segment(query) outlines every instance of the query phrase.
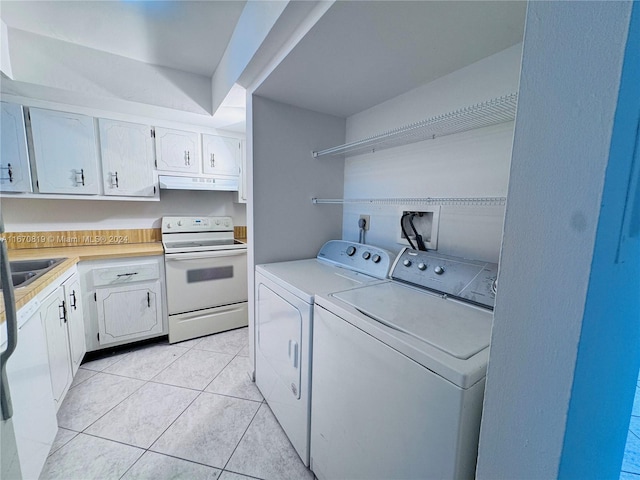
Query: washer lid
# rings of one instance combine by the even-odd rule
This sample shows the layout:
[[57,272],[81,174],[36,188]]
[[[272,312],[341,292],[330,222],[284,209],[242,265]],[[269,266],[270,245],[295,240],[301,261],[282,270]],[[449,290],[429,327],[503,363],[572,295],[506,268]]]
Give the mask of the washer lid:
[[489,346],[493,314],[482,309],[467,305],[426,292],[392,282],[388,282],[336,293],[332,296],[352,306],[365,315],[395,330],[402,332],[447,354],[462,360],[466,360]]

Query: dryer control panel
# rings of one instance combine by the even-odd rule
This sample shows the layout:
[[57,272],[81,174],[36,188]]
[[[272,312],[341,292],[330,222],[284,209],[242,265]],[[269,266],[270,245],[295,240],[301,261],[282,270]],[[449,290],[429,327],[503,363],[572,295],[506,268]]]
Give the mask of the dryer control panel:
[[381,248],[370,245],[342,240],[331,240],[324,244],[317,256],[318,259],[326,262],[381,279],[387,278],[388,276],[393,257],[392,253]]
[[391,278],[411,285],[430,290],[471,303],[493,309],[495,302],[495,296],[497,289],[498,264],[465,259],[463,258],[404,248],[400,253],[392,267]]

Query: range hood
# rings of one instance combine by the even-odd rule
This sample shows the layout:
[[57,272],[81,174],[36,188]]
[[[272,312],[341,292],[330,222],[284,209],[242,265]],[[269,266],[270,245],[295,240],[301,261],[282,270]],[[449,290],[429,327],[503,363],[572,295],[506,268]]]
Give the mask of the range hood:
[[195,190],[224,191],[238,191],[239,185],[239,177],[230,177],[226,178],[218,177],[214,178],[206,177],[169,176],[164,175],[158,175],[160,189]]

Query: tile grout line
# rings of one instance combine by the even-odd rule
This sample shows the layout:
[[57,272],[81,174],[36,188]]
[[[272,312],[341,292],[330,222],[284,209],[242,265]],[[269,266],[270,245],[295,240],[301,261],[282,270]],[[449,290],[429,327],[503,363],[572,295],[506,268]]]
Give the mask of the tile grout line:
[[[81,434],[107,441],[138,449],[142,451],[140,455],[125,471],[120,478],[124,477],[140,460],[145,453],[149,452],[216,469],[222,474],[238,447],[258,413],[264,400],[260,401],[237,396],[204,391],[229,365],[237,357],[247,358],[240,354],[247,345],[243,345],[234,355],[223,352],[197,348],[200,342],[190,347],[178,347],[185,350],[150,379],[142,379],[116,373],[106,372],[105,370],[118,364],[134,353],[145,349],[149,346],[142,346],[141,348],[124,352],[119,359],[100,370],[95,370],[81,366],[82,369],[94,374],[73,386],[77,387],[100,374],[140,381],[141,385],[80,431],[65,427],[57,427],[75,434],[70,439],[48,455],[49,458],[62,449]],[[260,404],[223,468],[218,468],[188,459],[150,450],[160,437],[166,433],[185,412],[203,394],[208,394],[254,402]],[[153,384],[166,385],[187,390],[198,392],[191,402],[187,405],[183,409],[169,425],[152,441],[150,447],[146,448],[86,432],[91,427],[129,399],[150,383]],[[202,389],[166,384],[153,379],[159,375],[185,355],[191,350],[204,351],[229,355],[230,359],[212,380]],[[164,344],[155,344],[151,346],[172,346]],[[247,477],[259,479],[259,477]],[[228,470],[231,473],[237,473]]]
[[[262,403],[256,410],[256,411],[239,440],[235,447],[234,448],[231,454],[225,463],[223,470],[224,471],[229,463],[246,434],[256,417],[262,407]],[[233,473],[237,473],[235,472],[230,472]]]

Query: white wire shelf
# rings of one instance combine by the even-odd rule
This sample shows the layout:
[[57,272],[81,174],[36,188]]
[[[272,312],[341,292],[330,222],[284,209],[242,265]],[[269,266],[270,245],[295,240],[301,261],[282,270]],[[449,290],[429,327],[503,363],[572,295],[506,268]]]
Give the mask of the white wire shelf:
[[330,155],[335,156],[339,155],[350,156],[373,152],[384,149],[435,138],[511,121],[515,118],[518,94],[513,93],[427,119],[357,141],[323,150],[311,152],[314,158]]
[[506,204],[506,197],[461,197],[439,198],[428,197],[426,198],[387,198],[331,199],[311,198],[313,204],[363,204],[385,206],[399,206],[404,205],[411,206],[434,205],[467,206],[502,206]]

